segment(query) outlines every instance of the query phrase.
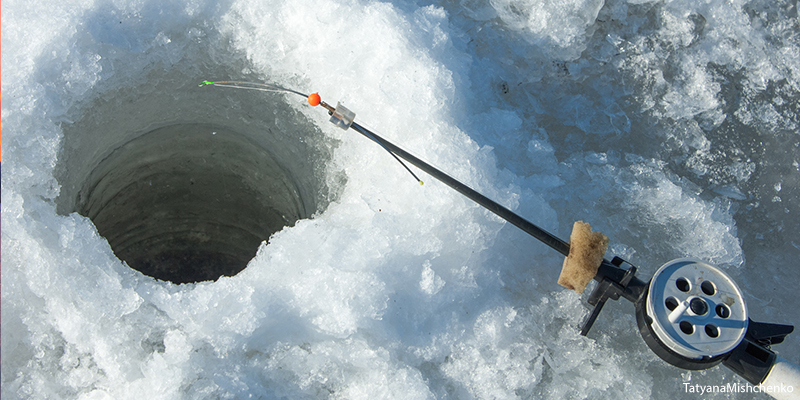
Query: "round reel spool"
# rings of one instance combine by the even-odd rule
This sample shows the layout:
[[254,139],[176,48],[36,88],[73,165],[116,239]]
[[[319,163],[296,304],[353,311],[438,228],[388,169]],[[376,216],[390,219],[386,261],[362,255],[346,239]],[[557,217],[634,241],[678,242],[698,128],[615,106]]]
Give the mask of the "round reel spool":
[[701,260],[690,258],[682,258],[665,263],[654,275],[642,300],[637,305],[637,321],[642,335],[649,347],[664,360],[675,366],[686,369],[705,369],[716,365],[742,341],[748,329],[748,313],[742,292],[729,276],[717,268]]

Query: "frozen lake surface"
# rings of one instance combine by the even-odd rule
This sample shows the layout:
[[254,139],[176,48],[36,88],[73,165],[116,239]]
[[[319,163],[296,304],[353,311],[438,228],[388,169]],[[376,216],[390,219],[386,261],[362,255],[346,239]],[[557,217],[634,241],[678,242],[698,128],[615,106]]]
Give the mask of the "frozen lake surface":
[[[99,399],[360,398],[508,399],[512,398],[697,399],[682,384],[716,385],[744,381],[723,367],[689,373],[667,365],[649,350],[638,334],[631,303],[608,303],[588,338],[578,335],[589,291],[580,296],[555,284],[563,257],[428,176],[421,187],[385,151],[354,132],[336,129],[321,110],[292,95],[196,86],[205,79],[272,82],[345,104],[362,124],[566,240],[575,220],[584,220],[611,238],[609,251],[638,265],[643,280],[668,260],[692,255],[718,265],[740,284],[754,320],[800,325],[797,284],[800,280],[800,36],[796,2],[721,0],[691,1],[599,0],[323,1],[12,1],[2,2],[2,123],[3,127],[2,228],[2,397]],[[177,285],[142,274],[128,265],[156,274],[163,265],[189,265],[234,276]],[[772,349],[800,364],[800,333]],[[752,398],[751,394],[713,394],[703,398]],[[200,247],[210,255],[192,258]]]

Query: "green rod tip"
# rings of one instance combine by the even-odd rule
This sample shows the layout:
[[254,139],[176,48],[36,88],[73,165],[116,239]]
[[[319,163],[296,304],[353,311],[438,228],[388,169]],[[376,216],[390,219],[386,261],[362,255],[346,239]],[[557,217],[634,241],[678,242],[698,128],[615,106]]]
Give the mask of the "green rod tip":
[[215,84],[215,82],[209,81],[206,80],[199,84],[199,87],[208,86],[206,85],[211,85]]
[[424,185],[424,182],[420,180],[419,182],[421,186]]

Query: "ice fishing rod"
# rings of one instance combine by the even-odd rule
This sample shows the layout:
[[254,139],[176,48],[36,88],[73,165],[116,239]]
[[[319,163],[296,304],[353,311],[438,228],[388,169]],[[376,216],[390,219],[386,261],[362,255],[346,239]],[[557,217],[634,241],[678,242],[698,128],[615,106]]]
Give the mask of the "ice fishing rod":
[[517,214],[355,122],[355,114],[340,103],[333,107],[322,100],[318,92],[310,95],[273,85],[231,81],[216,82],[205,81],[199,86],[215,86],[292,93],[305,97],[312,106],[321,106],[329,112],[330,122],[344,130],[352,129],[375,142],[392,155],[418,182],[423,183],[400,158],[408,162],[482,206],[565,256],[558,283],[581,294],[592,279],[598,282],[587,301],[594,308],[581,326],[581,335],[587,336],[607,300],[617,300],[622,297],[634,303],[637,322],[640,334],[650,349],[664,361],[681,369],[694,370],[708,369],[721,363],[764,392],[778,399],[800,399],[800,367],[773,352],[769,346],[781,343],[795,328],[791,325],[757,322],[749,318],[743,294],[734,281],[719,268],[695,258],[682,258],[668,262],[659,268],[648,283],[636,277],[637,268],[618,256],[609,261],[604,258],[609,239],[581,221],[575,223],[568,243],[523,218]]

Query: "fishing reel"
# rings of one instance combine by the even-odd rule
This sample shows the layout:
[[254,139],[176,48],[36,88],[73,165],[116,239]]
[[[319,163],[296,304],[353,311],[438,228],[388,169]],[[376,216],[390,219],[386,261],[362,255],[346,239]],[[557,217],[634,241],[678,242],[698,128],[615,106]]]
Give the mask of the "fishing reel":
[[793,326],[789,325],[756,322],[750,319],[742,292],[731,278],[718,268],[698,259],[684,258],[673,260],[661,266],[647,284],[635,277],[636,267],[621,268],[624,260],[616,257],[609,263],[604,260],[595,278],[599,283],[588,299],[594,309],[582,326],[581,334],[586,336],[606,300],[624,297],[634,302],[637,323],[641,336],[650,349],[663,360],[672,365],[687,370],[708,369],[721,363],[755,385],[763,384],[774,368],[784,361],[770,350],[768,346],[781,343],[787,335],[793,331]]
[[694,370],[708,368],[717,364],[745,338],[748,326],[748,312],[742,293],[732,279],[716,267],[696,259],[686,258],[671,261],[662,266],[653,276],[640,301],[636,303],[636,316],[640,332],[646,343],[659,357],[680,368]]

